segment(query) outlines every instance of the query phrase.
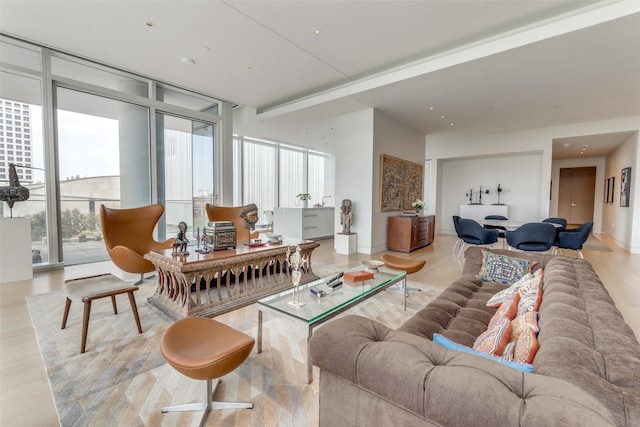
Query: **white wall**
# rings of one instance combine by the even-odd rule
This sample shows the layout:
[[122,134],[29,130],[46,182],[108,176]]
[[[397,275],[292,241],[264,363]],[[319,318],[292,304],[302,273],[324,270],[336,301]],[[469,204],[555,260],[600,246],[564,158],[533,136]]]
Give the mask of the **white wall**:
[[370,253],[371,241],[373,195],[375,191],[373,175],[374,150],[373,145],[374,113],[373,109],[366,109],[336,117],[334,127],[336,151],[335,186],[334,190],[336,211],[335,224],[335,230],[342,230],[340,223],[340,207],[342,199],[350,199],[352,203],[353,222],[350,231],[357,234],[357,252]]
[[500,197],[500,202],[508,205],[508,217],[513,220],[525,222],[537,221],[541,220],[539,207],[542,194],[549,196],[549,185],[541,179],[540,172],[542,168],[542,153],[525,154],[493,157],[473,158],[443,160],[441,164],[442,172],[441,181],[442,185],[446,190],[442,196],[438,215],[441,215],[441,233],[454,234],[452,215],[459,215],[460,205],[468,204],[468,198],[466,194],[469,190],[478,191],[480,187],[490,190],[490,194],[483,194],[482,201],[485,206],[498,202],[496,190],[499,183],[503,191]]
[[[387,249],[387,225],[389,216],[397,216],[400,212],[380,212],[380,155],[385,154],[424,165],[425,154],[424,149],[424,135],[417,133],[376,110],[374,117],[373,175],[373,193],[371,243],[370,253],[382,251]],[[423,189],[427,186],[423,183]]]
[[[612,204],[603,204],[603,211],[602,232],[610,236],[621,246],[634,253],[640,252],[640,248],[638,243],[632,243],[634,224],[637,229],[638,220],[634,221],[634,214],[638,216],[636,206],[638,206],[637,199],[638,195],[637,188],[638,163],[637,158],[637,148],[638,134],[635,134],[616,149],[606,160],[606,164],[602,180],[609,177],[615,177],[614,196]],[[630,207],[620,207],[620,201],[621,179],[621,170],[626,167],[632,167],[631,180]]]
[[[541,164],[524,165],[518,173],[535,175],[539,177],[533,185],[541,187],[536,210],[539,219],[557,213],[557,198],[553,207],[546,189],[553,180],[552,196],[557,194],[558,179],[553,179],[552,167],[559,169],[560,163],[552,163],[552,141],[557,138],[561,138],[627,131],[638,131],[640,127],[640,117],[629,117],[603,121],[583,123],[524,131],[499,134],[468,137],[440,135],[427,135],[425,139],[426,151],[426,158],[433,160],[429,178],[428,201],[432,213],[436,214],[436,232],[451,232],[450,218],[451,208],[456,203],[451,200],[452,194],[458,192],[458,188],[449,188],[445,175],[444,165],[447,161],[468,159],[472,164],[488,157],[493,158],[497,161],[502,157],[526,155],[533,153],[541,153]],[[633,147],[625,155],[630,166],[636,166],[632,172],[631,207],[627,208],[629,213],[617,221],[624,221],[626,233],[630,233],[628,248],[633,253],[640,252],[640,209],[633,209],[634,201],[640,197],[639,154],[637,149],[638,141],[637,134],[629,144]],[[602,207],[602,190],[604,175],[612,176],[607,172],[603,175],[598,175],[596,202]],[[488,178],[495,179],[495,173],[491,171],[479,172],[478,181],[484,181]],[[596,212],[595,220],[600,215]],[[513,204],[505,199],[505,203]],[[619,179],[619,169],[617,173]]]
[[334,124],[334,132],[336,140],[336,176],[335,183],[336,205],[335,230],[341,230],[339,205],[342,199],[348,198],[353,201],[353,224],[350,231],[357,233],[357,252],[369,254],[385,250],[387,239],[387,216],[398,215],[398,212],[380,212],[379,188],[380,182],[380,155],[385,154],[422,164],[424,164],[424,136],[409,129],[380,112],[373,109],[366,109],[337,117]]

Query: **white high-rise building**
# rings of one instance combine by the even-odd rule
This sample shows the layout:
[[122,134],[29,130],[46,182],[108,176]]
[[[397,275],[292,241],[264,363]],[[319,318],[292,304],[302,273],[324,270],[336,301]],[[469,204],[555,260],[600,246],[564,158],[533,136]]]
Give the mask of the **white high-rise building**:
[[33,182],[32,164],[33,160],[33,151],[31,135],[30,105],[5,99],[0,99],[0,181],[5,181],[9,179],[9,164],[12,163],[16,164],[16,168],[21,185],[29,184]]

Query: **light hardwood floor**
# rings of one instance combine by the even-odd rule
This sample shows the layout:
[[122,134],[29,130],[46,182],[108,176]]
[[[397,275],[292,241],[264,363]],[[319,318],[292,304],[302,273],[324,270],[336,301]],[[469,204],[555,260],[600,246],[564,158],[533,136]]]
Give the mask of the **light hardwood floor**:
[[[124,274],[109,262],[103,262],[35,274],[34,280],[0,284],[0,426],[56,426],[58,422],[46,376],[25,300],[26,296],[50,292],[61,289],[63,280],[100,273],[111,272],[124,279],[133,281],[137,277]],[[640,337],[640,255],[630,255],[605,236],[597,236],[611,248],[612,252],[583,250],[585,258],[590,261],[600,276],[619,309],[638,337]],[[427,259],[427,264],[421,271],[412,275],[410,279],[444,287],[460,275],[462,264],[451,252],[456,237],[448,235],[437,235],[434,244],[409,254],[393,254],[419,259]],[[364,259],[379,259],[381,253],[371,255],[357,254],[347,256],[336,254],[333,249],[333,240],[323,240],[320,247],[313,254],[313,261],[335,264],[344,268],[357,265]],[[60,304],[65,304],[62,298]]]

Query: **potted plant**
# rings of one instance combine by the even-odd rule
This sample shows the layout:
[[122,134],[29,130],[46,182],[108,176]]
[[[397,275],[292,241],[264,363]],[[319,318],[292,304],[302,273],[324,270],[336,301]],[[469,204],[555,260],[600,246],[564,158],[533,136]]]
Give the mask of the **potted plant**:
[[312,199],[311,198],[311,195],[308,193],[301,193],[299,194],[295,197],[303,202],[303,207],[306,208],[308,207],[308,200]]
[[417,213],[422,210],[424,209],[424,202],[420,199],[416,199],[413,203],[412,201],[412,206],[416,211]]

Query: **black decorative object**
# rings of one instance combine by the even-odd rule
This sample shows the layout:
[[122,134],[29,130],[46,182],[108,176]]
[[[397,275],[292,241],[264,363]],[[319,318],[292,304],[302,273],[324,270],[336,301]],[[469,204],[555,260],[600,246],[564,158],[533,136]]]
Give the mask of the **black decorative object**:
[[12,209],[16,201],[25,201],[29,199],[30,194],[28,189],[20,184],[16,169],[16,165],[10,162],[9,167],[9,186],[0,187],[0,201],[6,201],[10,209],[10,217],[12,217]]

